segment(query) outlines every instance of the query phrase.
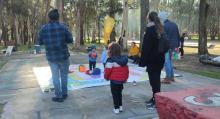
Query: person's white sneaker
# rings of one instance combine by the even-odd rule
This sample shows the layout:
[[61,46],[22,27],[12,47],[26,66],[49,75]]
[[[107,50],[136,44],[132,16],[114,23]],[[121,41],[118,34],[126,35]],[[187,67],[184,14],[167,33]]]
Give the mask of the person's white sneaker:
[[136,81],[133,81],[133,86],[136,86],[137,85]]
[[112,111],[116,114],[119,114],[119,109],[115,109]]
[[123,111],[123,107],[121,105],[119,108],[120,113],[121,112]]

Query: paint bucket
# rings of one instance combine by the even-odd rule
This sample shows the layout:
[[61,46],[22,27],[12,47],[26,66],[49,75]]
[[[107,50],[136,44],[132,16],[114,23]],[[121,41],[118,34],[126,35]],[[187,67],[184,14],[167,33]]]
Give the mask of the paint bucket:
[[83,65],[79,65],[79,72],[86,72],[86,67]]

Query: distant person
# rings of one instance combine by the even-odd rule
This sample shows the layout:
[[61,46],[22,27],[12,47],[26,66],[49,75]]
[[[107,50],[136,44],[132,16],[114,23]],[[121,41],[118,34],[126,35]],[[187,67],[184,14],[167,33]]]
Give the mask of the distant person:
[[159,40],[161,37],[161,35],[164,31],[163,27],[158,16],[156,12],[150,12],[148,16],[148,22],[146,30],[143,41],[141,53],[141,57],[140,61],[139,66],[143,67],[147,66],[146,72],[147,71],[148,73],[149,81],[152,88],[153,95],[151,99],[150,100],[146,102],[147,108],[147,109],[151,109],[150,110],[155,108],[155,94],[159,92],[160,92],[161,86],[161,85],[160,79],[161,71],[164,65],[165,55],[164,53],[159,53],[158,49],[159,45]]
[[164,65],[165,67],[166,75],[165,79],[160,82],[164,83],[169,84],[173,81],[175,81],[174,76],[174,74],[172,62],[172,58],[171,58],[173,51],[177,48],[179,48],[180,40],[180,36],[178,26],[177,27],[176,23],[172,22],[173,21],[168,20],[168,16],[169,16],[167,12],[160,12],[159,15],[160,19],[163,21],[164,25],[164,30],[166,34],[170,44],[170,49],[168,51],[165,55],[165,65]]
[[110,83],[111,91],[113,99],[114,107],[113,112],[116,114],[123,111],[122,102],[122,97],[123,83],[127,82],[127,81],[129,74],[128,65],[127,67],[128,60],[127,56],[122,56],[121,53],[121,48],[119,44],[115,43],[111,43],[109,46],[108,54],[109,58],[107,60],[106,65],[104,71],[104,77],[106,80],[110,80]]
[[138,63],[140,58],[139,55],[140,53],[139,48],[134,41],[133,43],[132,41],[131,45],[130,52],[129,50],[128,58],[133,60],[133,63]]
[[179,49],[181,58],[183,58],[184,54],[184,48],[183,50],[184,46],[184,42],[186,35],[186,33],[183,33],[180,39],[180,48]]
[[96,51],[96,47],[92,47],[92,48],[88,55],[89,57],[89,70],[91,71],[96,68],[96,62],[98,55]]
[[116,42],[116,32],[114,27],[110,35],[110,44],[112,42]]
[[108,53],[108,47],[106,46],[104,46],[101,56],[101,59],[100,60],[104,67],[105,67],[108,56],[107,51]]
[[73,41],[72,34],[64,24],[59,23],[59,14],[57,9],[52,9],[48,14],[49,19],[49,23],[45,25],[43,25],[39,33],[38,39],[37,40],[37,44],[40,45],[44,44],[45,45],[46,55],[51,70],[54,88],[55,88],[55,97],[52,98],[52,101],[59,102],[63,102],[65,98],[66,99],[68,95],[67,84],[69,65],[70,63],[69,58],[70,54],[68,50],[67,43],[72,43]]
[[118,41],[118,43],[121,47],[122,49],[123,45],[123,38],[121,36]]

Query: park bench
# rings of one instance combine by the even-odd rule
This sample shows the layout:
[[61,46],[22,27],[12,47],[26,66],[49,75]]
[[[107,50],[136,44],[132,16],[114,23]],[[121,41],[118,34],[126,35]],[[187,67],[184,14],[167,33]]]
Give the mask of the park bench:
[[[187,42],[183,44],[185,45],[183,46],[187,47],[198,48],[198,43]],[[207,43],[207,47],[210,48],[214,48],[215,46],[215,45],[211,43]]]
[[5,51],[5,56],[10,56],[12,52],[14,46],[8,46],[6,50],[3,50],[3,54]]

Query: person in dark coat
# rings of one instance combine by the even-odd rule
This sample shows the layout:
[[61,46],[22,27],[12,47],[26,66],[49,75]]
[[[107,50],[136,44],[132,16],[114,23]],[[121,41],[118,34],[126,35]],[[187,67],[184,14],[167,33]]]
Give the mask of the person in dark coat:
[[148,72],[149,80],[150,84],[152,88],[153,95],[151,99],[147,102],[146,101],[148,110],[149,109],[153,109],[155,106],[155,93],[160,92],[161,82],[160,84],[160,79],[161,71],[164,65],[165,55],[166,54],[159,53],[158,49],[159,39],[161,38],[161,34],[164,32],[163,27],[158,16],[156,12],[151,12],[148,17],[149,22],[147,25],[147,26],[143,41],[141,55],[141,59],[139,65],[140,66],[142,67],[147,66],[146,72],[147,71]]
[[180,56],[183,57],[184,53],[184,48],[183,50],[184,44],[184,38],[186,37],[186,33],[183,33],[180,39],[180,46],[179,50],[180,52]]

